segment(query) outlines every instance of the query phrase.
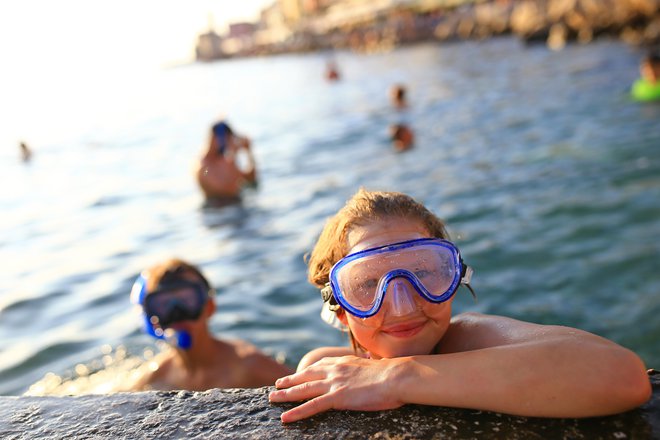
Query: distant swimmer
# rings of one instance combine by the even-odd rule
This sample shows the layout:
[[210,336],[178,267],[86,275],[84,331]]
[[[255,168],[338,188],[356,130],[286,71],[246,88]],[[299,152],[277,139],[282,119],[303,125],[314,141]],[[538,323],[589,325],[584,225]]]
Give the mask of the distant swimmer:
[[[236,201],[240,200],[240,194],[243,187],[256,185],[257,180],[255,160],[250,147],[250,140],[246,137],[236,134],[225,120],[215,123],[211,130],[208,150],[201,160],[196,172],[198,182],[207,199],[214,200]],[[237,162],[237,157],[240,152],[245,152],[248,162],[246,169],[241,169]]]
[[640,62],[640,78],[635,81],[632,87],[631,92],[632,97],[638,101],[651,101],[660,100],[660,55],[656,53],[650,53]]
[[216,310],[214,289],[197,267],[178,259],[171,259],[146,270],[138,277],[131,291],[131,302],[140,307],[145,331],[155,338],[166,340],[173,349],[164,351],[138,369],[131,382],[119,391],[166,390],[178,389],[200,391],[214,388],[250,388],[273,385],[276,379],[293,371],[289,368],[273,359],[248,342],[240,340],[222,340],[213,337],[208,328],[209,320]]
[[404,109],[408,107],[407,96],[406,97],[407,92],[406,87],[402,84],[396,84],[391,87],[390,92],[390,98],[393,106],[398,109]]
[[330,81],[336,81],[340,79],[340,76],[338,68],[336,62],[333,60],[329,60],[326,65],[326,78]]
[[25,142],[20,142],[20,146],[21,158],[23,162],[29,162],[32,156],[32,152],[29,148]]
[[402,152],[410,149],[413,147],[414,139],[414,134],[412,130],[405,124],[395,124],[390,127],[390,137],[394,147],[397,152]]

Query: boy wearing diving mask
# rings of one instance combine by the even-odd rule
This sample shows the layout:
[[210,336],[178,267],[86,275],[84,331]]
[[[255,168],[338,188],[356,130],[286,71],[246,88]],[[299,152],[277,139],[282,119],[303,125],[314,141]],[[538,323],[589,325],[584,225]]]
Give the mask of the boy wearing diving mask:
[[637,355],[607,339],[573,328],[535,324],[498,316],[470,313],[451,316],[451,306],[454,295],[461,284],[469,288],[472,271],[465,263],[456,245],[450,242],[442,221],[419,203],[403,193],[359,191],[325,226],[309,259],[308,279],[320,289],[324,303],[322,315],[324,320],[348,331],[353,347],[321,347],[306,354],[300,362],[296,373],[279,379],[269,397],[271,402],[305,402],[281,414],[283,423],[293,422],[330,409],[367,410],[393,409],[408,403],[477,409],[524,416],[545,417],[588,417],[612,414],[632,409],[648,400],[651,390],[643,363]]
[[167,341],[172,349],[164,351],[145,364],[137,371],[135,380],[128,388],[133,391],[154,389],[161,390],[181,389],[199,391],[215,388],[248,388],[272,385],[277,378],[290,373],[290,369],[259,351],[256,347],[244,341],[237,340],[227,341],[214,338],[208,328],[208,321],[215,311],[214,291],[207,280],[197,268],[181,260],[172,259],[143,272],[136,281],[131,292],[131,301],[140,307],[145,332],[155,338]]

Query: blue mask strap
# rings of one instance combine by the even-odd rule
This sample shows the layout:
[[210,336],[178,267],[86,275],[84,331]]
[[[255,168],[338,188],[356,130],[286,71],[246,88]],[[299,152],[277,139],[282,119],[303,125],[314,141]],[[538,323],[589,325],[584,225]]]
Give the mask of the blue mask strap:
[[136,280],[131,290],[130,298],[132,303],[141,307],[143,311],[143,329],[145,333],[157,339],[165,340],[167,342],[183,350],[189,350],[192,345],[192,336],[186,331],[176,331],[174,338],[166,338],[163,331],[156,332],[156,330],[151,322],[149,317],[144,311],[143,305],[147,290],[147,279],[145,275],[141,273]]
[[227,144],[226,146],[227,132],[228,132],[226,123],[221,122],[213,126],[213,133],[217,140],[218,144],[218,154],[224,155],[226,150]]

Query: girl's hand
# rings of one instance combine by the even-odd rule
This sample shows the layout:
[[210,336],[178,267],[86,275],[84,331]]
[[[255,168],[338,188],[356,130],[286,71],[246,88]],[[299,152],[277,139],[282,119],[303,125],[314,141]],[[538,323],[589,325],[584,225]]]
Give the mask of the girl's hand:
[[399,367],[400,363],[395,359],[372,360],[353,356],[325,358],[294,374],[278,379],[274,385],[279,389],[270,393],[269,402],[308,401],[282,414],[281,421],[287,423],[303,419],[330,409],[358,410],[369,411],[392,409],[402,406],[404,402],[400,399],[397,391]]

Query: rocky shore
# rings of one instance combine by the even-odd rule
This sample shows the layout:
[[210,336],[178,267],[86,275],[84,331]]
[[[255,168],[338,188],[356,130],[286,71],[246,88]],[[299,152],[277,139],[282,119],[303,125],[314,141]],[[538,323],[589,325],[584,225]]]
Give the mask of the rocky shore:
[[480,411],[410,405],[395,410],[375,412],[330,411],[306,420],[288,425],[282,425],[278,417],[292,404],[268,405],[268,387],[256,389],[211,390],[206,392],[150,392],[72,397],[0,397],[0,439],[49,439],[56,438],[79,439],[103,438],[158,439],[202,438],[259,439],[266,438],[289,439],[416,439],[420,438],[455,439],[660,439],[660,374],[650,374],[653,391],[651,400],[638,409],[615,416],[585,419],[545,419],[518,417]]
[[455,14],[450,14],[434,28],[434,36],[441,40],[456,38],[486,38],[491,36],[511,33],[520,37],[526,41],[545,41],[552,49],[559,49],[569,41],[586,43],[599,36],[606,35],[620,38],[628,43],[638,45],[654,45],[660,43],[660,1],[656,0],[527,0],[516,2],[488,2],[457,10]]
[[384,12],[368,21],[350,21],[337,25],[328,25],[322,15],[310,21],[315,24],[297,29],[288,40],[271,45],[251,46],[237,56],[325,50],[347,49],[359,52],[380,52],[390,50],[398,46],[425,41],[449,41],[473,39],[483,39],[503,35],[514,35],[529,43],[546,43],[551,49],[558,50],[570,42],[587,43],[598,37],[604,36],[623,39],[626,43],[652,48],[660,44],[660,0],[490,0],[481,2],[467,3],[451,8],[420,10],[399,8]]

